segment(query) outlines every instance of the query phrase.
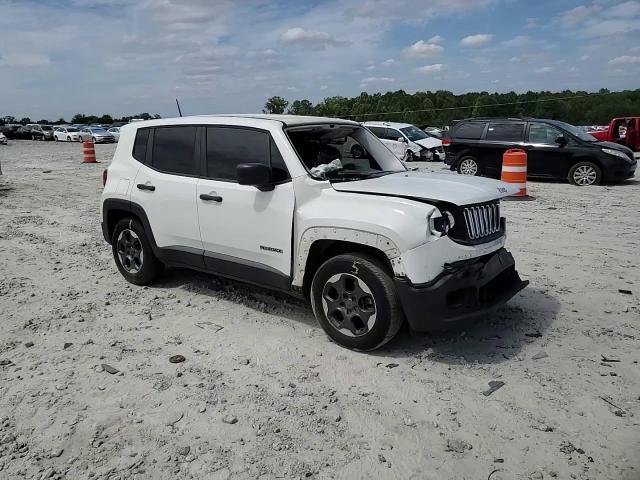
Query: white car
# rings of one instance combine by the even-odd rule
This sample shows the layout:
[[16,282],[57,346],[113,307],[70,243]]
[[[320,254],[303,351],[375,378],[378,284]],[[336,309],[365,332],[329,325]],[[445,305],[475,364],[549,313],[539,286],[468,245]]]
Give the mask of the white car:
[[5,136],[3,132],[0,132],[0,144],[7,145],[8,141],[6,136]]
[[[243,281],[308,299],[319,323],[333,340],[349,349],[372,350],[394,338],[405,319],[414,330],[425,331],[475,317],[486,317],[527,285],[517,274],[513,257],[505,248],[505,220],[500,215],[500,198],[518,191],[500,180],[409,171],[368,129],[352,121],[316,117],[260,114],[254,115],[186,117],[145,121],[123,126],[112,162],[103,175],[104,189],[101,200],[103,236],[111,246],[116,266],[126,280],[140,286],[156,281],[165,266],[187,267]],[[365,154],[356,157],[351,154],[356,143]]]
[[70,127],[59,127],[55,128],[53,136],[55,141],[63,141],[72,142],[80,141],[80,136],[78,128],[69,126]]
[[433,160],[444,161],[445,155],[441,139],[435,137],[426,133],[415,126],[410,124],[402,123],[370,121],[363,124],[368,128],[399,158],[405,161],[429,161]]
[[115,139],[116,142],[119,141],[120,133],[120,127],[112,127],[107,130],[107,132],[112,134]]

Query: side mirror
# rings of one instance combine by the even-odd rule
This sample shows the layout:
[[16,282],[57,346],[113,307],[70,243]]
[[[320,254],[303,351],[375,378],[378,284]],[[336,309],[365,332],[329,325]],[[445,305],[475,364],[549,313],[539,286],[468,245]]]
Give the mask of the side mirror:
[[398,137],[397,141],[401,143],[405,143],[406,141],[404,137]]
[[561,147],[562,147],[566,146],[568,142],[565,136],[564,135],[560,135],[555,139],[555,143],[556,143]]
[[263,191],[272,190],[273,186],[271,184],[271,170],[269,166],[259,163],[245,163],[237,165],[237,177],[239,185],[248,185],[253,186]]

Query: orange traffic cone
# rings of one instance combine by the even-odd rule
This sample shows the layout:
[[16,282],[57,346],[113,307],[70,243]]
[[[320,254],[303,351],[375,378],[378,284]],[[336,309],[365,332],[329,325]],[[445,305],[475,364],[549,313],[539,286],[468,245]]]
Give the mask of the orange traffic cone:
[[83,145],[83,152],[84,154],[83,163],[97,163],[95,152],[95,148],[93,142],[89,141],[84,141],[82,145]]
[[519,188],[519,192],[505,199],[513,200],[531,200],[535,199],[527,194],[527,154],[524,150],[518,149],[510,149],[504,152],[501,175],[501,181],[508,183]]

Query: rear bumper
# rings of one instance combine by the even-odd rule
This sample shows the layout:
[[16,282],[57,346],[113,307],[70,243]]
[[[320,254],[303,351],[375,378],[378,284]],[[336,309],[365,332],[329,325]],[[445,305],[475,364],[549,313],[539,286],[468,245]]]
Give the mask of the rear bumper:
[[528,285],[529,281],[522,281],[515,269],[515,262],[512,255],[503,248],[493,253],[480,258],[445,265],[444,272],[428,284],[414,285],[403,279],[396,279],[395,284],[405,316],[412,329],[418,331],[439,330],[453,323],[488,315]]

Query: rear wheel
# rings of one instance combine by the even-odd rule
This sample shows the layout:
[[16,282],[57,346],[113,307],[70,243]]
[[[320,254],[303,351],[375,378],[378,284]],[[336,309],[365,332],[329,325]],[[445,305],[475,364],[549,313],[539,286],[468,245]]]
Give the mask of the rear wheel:
[[568,176],[568,180],[571,184],[579,186],[587,186],[600,184],[602,179],[602,173],[600,168],[596,164],[589,162],[579,162],[570,169]]
[[376,349],[391,340],[397,333],[403,323],[403,315],[392,278],[378,259],[364,254],[355,253],[341,255],[331,258],[321,265],[315,274],[311,286],[311,302],[316,318],[325,331],[334,341],[347,348],[364,351]]
[[163,270],[164,266],[154,254],[143,226],[136,218],[124,218],[118,222],[114,228],[111,240],[114,259],[121,274],[131,283],[138,285],[147,285],[159,277]]
[[458,164],[457,170],[459,174],[465,175],[469,175],[473,176],[480,175],[480,167],[476,157],[466,156],[461,159]]

